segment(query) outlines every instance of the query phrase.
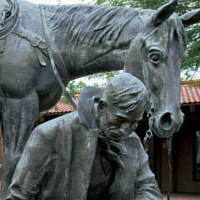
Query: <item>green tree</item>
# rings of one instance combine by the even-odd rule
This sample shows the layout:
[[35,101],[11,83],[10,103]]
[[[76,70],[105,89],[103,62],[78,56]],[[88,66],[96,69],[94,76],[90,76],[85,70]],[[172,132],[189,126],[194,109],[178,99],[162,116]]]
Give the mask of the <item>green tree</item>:
[[[81,81],[81,80],[77,82],[74,80],[72,81],[70,81],[67,86],[67,89],[72,98],[74,98],[76,94],[77,91],[82,89],[83,88],[87,86],[85,82]],[[60,102],[65,103],[69,103],[68,99],[64,96],[60,101]]]
[[[110,72],[100,73],[92,75],[85,77],[84,76],[84,80],[82,79],[77,80],[73,80],[68,83],[67,89],[72,98],[74,98],[76,96],[76,92],[86,87],[87,86],[87,82],[93,82],[92,86],[97,87],[105,87],[106,83],[113,77],[118,74],[122,72],[120,71],[114,71]],[[66,97],[63,97],[60,101],[60,102],[65,103],[69,103],[69,102]],[[94,81],[94,80],[98,79],[98,81]]]

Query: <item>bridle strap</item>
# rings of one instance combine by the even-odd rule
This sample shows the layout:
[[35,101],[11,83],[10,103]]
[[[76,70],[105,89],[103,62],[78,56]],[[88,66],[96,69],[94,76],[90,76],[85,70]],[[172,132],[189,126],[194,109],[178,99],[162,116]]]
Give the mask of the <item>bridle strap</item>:
[[[171,196],[172,188],[172,181],[173,183],[172,174],[172,162],[171,158],[172,148],[172,136],[168,138],[167,139],[167,152],[168,160],[169,176],[169,188],[167,192],[167,200],[170,200]],[[148,144],[153,135],[152,130],[151,132],[152,123],[151,121],[149,129],[147,131],[143,140],[143,145],[146,152],[148,152],[149,147]]]
[[75,110],[77,109],[77,105],[76,104],[73,100],[70,95],[66,90],[66,87],[61,78],[57,69],[54,61],[53,56],[51,49],[50,41],[49,37],[50,35],[47,25],[44,13],[44,9],[42,5],[39,5],[41,13],[42,20],[45,37],[45,40],[47,48],[47,51],[50,59],[50,63],[52,68],[52,70],[64,94],[68,100]]

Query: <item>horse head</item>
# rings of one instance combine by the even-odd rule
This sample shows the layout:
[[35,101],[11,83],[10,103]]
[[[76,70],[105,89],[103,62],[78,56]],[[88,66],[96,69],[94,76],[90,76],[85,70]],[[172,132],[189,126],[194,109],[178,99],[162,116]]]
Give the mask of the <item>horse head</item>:
[[143,81],[149,92],[149,103],[147,107],[147,111],[149,118],[149,125],[151,130],[158,136],[167,138],[171,137],[173,133],[178,131],[183,122],[183,113],[181,112],[180,97],[180,68],[181,64],[184,60],[186,47],[184,32],[184,26],[197,22],[197,19],[200,13],[200,10],[195,10],[180,17],[174,13],[176,7],[177,1],[174,0],[155,11],[150,18],[144,20],[143,32],[140,32],[130,45],[128,56],[125,63],[125,71],[126,71],[134,75]]

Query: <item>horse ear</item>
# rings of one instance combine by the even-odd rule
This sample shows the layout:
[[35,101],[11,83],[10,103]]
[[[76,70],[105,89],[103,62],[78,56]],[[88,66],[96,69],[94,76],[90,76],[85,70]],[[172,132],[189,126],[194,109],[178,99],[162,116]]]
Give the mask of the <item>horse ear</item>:
[[186,27],[193,24],[200,22],[200,9],[197,9],[190,11],[181,16],[180,19],[181,19],[184,26]]
[[170,17],[175,10],[177,5],[177,0],[173,0],[168,3],[159,8],[153,16],[151,20],[151,21],[153,24],[153,25],[157,27],[157,26],[161,25],[164,21]]
[[143,63],[142,52],[142,48],[144,44],[144,42],[141,38],[140,34],[138,34],[138,36],[132,41],[130,45],[129,50],[124,66],[124,72],[130,73],[131,74],[139,79],[143,82],[144,80],[144,74]]

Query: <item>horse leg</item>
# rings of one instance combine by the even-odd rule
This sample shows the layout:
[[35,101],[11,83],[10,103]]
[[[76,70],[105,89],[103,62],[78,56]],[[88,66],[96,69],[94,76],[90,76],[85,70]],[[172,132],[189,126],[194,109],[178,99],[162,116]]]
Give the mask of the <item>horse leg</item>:
[[11,182],[14,171],[17,163],[23,151],[26,142],[29,136],[31,128],[32,128],[35,120],[36,115],[38,112],[38,97],[36,92],[32,92],[32,93],[21,99],[6,98],[4,102],[2,122],[3,122],[3,152],[4,150],[3,157],[3,164],[1,188],[1,200],[5,200],[7,194],[8,188]]

